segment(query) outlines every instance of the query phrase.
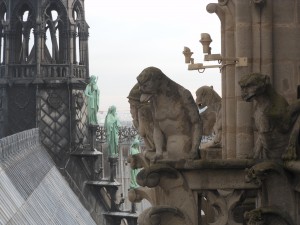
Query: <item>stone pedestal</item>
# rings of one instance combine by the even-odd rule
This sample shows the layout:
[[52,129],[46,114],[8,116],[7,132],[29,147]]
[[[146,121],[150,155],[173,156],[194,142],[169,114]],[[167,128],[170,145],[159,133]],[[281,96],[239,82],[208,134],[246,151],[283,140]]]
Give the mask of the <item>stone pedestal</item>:
[[92,149],[90,145],[84,145],[77,147],[77,149],[71,154],[74,156],[80,157],[84,166],[86,173],[90,175],[90,179],[95,180],[101,179],[101,175],[103,170],[101,156],[102,158],[102,152],[99,151],[95,149],[91,150]]
[[96,150],[96,135],[97,127],[98,129],[99,125],[94,125],[90,124],[88,125],[89,137],[89,141],[91,148],[91,150]]
[[202,149],[200,150],[201,154],[201,159],[221,159],[222,157],[222,148],[209,148],[205,149]]
[[132,202],[131,205],[131,213],[136,213],[136,209],[137,211],[136,207],[136,203]]
[[118,162],[118,158],[116,157],[110,157],[108,158],[110,165],[110,181],[113,182],[115,181],[116,171],[116,167]]

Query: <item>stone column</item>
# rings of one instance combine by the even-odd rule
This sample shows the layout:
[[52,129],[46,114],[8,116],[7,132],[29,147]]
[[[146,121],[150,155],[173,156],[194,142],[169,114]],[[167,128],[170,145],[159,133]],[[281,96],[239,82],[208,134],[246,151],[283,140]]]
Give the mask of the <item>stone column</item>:
[[77,56],[76,50],[77,52],[76,40],[77,36],[77,32],[75,30],[73,33],[73,64],[77,64],[77,61],[80,60],[75,57],[77,57],[76,54]]
[[44,55],[44,50],[43,52],[44,44],[44,34],[41,29],[41,24],[37,24],[34,31],[34,37],[36,58],[36,77],[37,79],[41,77],[41,61],[43,61]]
[[[248,66],[244,67],[240,67],[236,66],[235,71],[235,83],[236,105],[236,158],[246,158],[253,150],[253,132],[252,109],[252,103],[248,103],[241,99],[241,92],[240,87],[238,83],[242,75],[250,73],[252,68],[251,64],[251,60],[248,60]],[[249,10],[249,2],[236,0],[235,3],[236,7],[235,12],[236,36],[236,57],[247,57],[248,59],[252,59],[252,10]]]
[[88,32],[84,31],[80,33],[80,44],[81,42],[80,50],[81,54],[80,52],[80,61],[82,65],[86,65],[88,53],[87,52],[88,44],[87,46],[88,40]]
[[84,49],[84,34],[83,32],[79,32],[78,36],[79,40],[79,57],[78,61],[79,60],[78,64],[81,65],[85,64],[84,63],[84,59],[83,55]]
[[261,73],[264,74],[269,75],[271,79],[270,79],[272,84],[273,82],[273,1],[271,0],[266,0],[266,2],[260,7],[261,9],[261,62]]
[[[225,67],[222,73],[223,80],[222,81],[222,89],[225,89],[222,92],[222,109],[224,105],[224,109],[221,111],[225,113],[221,120],[225,120],[224,128],[226,143],[225,149],[226,153],[226,158],[228,159],[235,158],[236,154],[236,109],[235,88],[234,90],[235,82],[235,65],[229,65]],[[233,15],[234,15],[234,5],[227,5],[225,11],[224,36],[224,48],[222,53],[222,57],[229,58],[235,57],[235,47],[234,43],[235,37],[234,31],[235,27]],[[230,2],[227,4],[231,4]]]
[[[235,89],[233,88],[235,84],[235,65],[228,65],[223,68],[222,73],[222,159],[231,158],[235,158],[236,136],[235,130],[236,114],[235,93]],[[216,13],[221,21],[221,44],[222,48],[221,53],[224,58],[233,58],[235,55],[235,38],[234,33],[235,29],[234,22],[234,5],[232,1],[224,1],[217,3],[212,3],[207,6],[207,11],[210,13]],[[226,59],[223,63],[226,64]]]
[[22,45],[23,49],[22,56],[22,61],[21,63],[27,62],[26,61],[29,53],[27,52],[29,51],[28,48],[29,43],[30,29],[28,33],[28,31],[24,31],[23,34],[23,39],[24,37]]
[[72,77],[74,76],[73,65],[75,60],[74,56],[75,54],[76,56],[76,52],[74,55],[74,48],[75,48],[74,43],[76,40],[74,42],[73,38],[74,40],[74,31],[75,33],[74,29],[75,29],[73,24],[70,25],[70,30],[68,32],[69,40],[68,38],[69,44],[68,42],[69,47],[68,52],[68,63],[70,64],[69,71],[69,76]]
[[12,37],[11,33],[12,32],[8,30],[8,26],[5,26],[4,29],[4,54],[3,58],[4,57],[3,61],[5,65],[5,78],[7,79],[9,74],[8,73],[9,67],[8,67],[10,60],[10,45],[11,41],[10,41]]
[[74,41],[73,43],[74,33],[73,35],[74,31],[74,27],[75,26],[71,25],[71,29],[70,29],[68,34],[69,36],[69,54],[68,59],[69,57],[69,63],[73,64],[74,62],[74,45],[73,47]]
[[86,79],[89,75],[89,51],[88,40],[89,34],[87,30],[85,35],[86,35],[85,45],[84,48],[85,48],[84,57],[86,69],[85,76]]
[[116,167],[118,162],[118,158],[116,157],[109,157],[110,169],[110,182],[114,182],[115,181],[116,173]]
[[251,7],[252,9],[252,72],[260,72],[261,70],[261,7],[255,7],[255,5],[253,3]]
[[2,40],[6,39],[4,38],[5,36],[3,32],[4,31],[1,31],[0,38],[0,52],[1,50],[0,55],[0,63],[3,62],[1,61],[5,59],[1,57],[1,53],[3,52],[4,54],[5,50],[4,52],[5,44],[4,42],[3,44],[4,40],[2,43]]

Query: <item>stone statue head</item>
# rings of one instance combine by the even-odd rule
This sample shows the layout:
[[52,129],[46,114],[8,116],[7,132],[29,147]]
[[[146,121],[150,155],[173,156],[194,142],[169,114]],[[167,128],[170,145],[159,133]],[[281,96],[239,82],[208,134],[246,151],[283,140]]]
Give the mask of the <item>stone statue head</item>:
[[217,104],[221,102],[221,97],[214,91],[213,86],[203,86],[196,90],[196,103],[199,109],[204,109],[202,108],[207,107],[213,105],[217,103]]
[[91,83],[95,84],[97,80],[97,77],[95,75],[91,75],[90,78],[90,83]]
[[145,69],[138,75],[137,79],[138,83],[141,94],[140,102],[147,102],[151,99],[154,94],[156,94],[161,91],[160,88],[162,79],[167,79],[167,76],[159,69],[155,67],[149,67]]
[[115,115],[116,111],[116,106],[112,105],[113,106],[110,106],[108,110],[108,114],[111,114]]
[[161,70],[155,67],[148,67],[141,72],[137,78],[138,83],[140,88],[141,93],[146,94],[155,94],[160,85],[160,80],[164,77],[166,77]]
[[136,103],[140,102],[140,98],[141,94],[139,87],[139,86],[138,82],[137,85],[136,83],[132,89],[131,89],[129,94],[127,98],[128,98],[129,102],[138,102]]
[[268,75],[264,75],[259,73],[250,73],[252,74],[247,74],[242,76],[239,82],[239,84],[241,88],[241,97],[246,101],[250,101],[256,97],[265,93],[267,87],[270,86],[270,78]]

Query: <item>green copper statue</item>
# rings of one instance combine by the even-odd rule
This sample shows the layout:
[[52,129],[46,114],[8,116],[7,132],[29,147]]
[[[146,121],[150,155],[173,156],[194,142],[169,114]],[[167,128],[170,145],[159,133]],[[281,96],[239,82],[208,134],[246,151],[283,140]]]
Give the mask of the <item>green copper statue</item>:
[[98,125],[97,114],[99,107],[99,98],[100,92],[98,88],[96,83],[97,79],[95,75],[92,75],[90,78],[90,82],[86,87],[85,92],[84,92],[87,98],[88,117],[88,124],[93,125]]
[[119,128],[121,125],[116,113],[116,107],[114,106],[110,106],[108,110],[108,112],[106,116],[104,126],[106,131],[108,148],[109,157],[118,157],[118,147],[119,137],[118,132]]
[[[139,187],[139,186],[136,180],[137,174],[139,173],[140,169],[131,169],[131,174],[130,189],[134,189]],[[140,153],[139,150],[140,140],[139,142],[138,135],[133,142],[130,149],[130,156],[135,155]]]

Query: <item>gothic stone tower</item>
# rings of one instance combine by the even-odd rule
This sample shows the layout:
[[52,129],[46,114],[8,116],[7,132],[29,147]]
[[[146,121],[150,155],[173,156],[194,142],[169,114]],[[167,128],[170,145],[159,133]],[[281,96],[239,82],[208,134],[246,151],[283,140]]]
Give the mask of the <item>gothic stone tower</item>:
[[83,0],[0,0],[0,17],[1,21],[0,28],[0,105],[0,133],[1,137],[35,127],[40,128],[41,141],[58,164],[65,161],[66,153],[78,139],[85,137],[85,115],[86,111],[84,101],[83,90],[89,74],[88,55],[88,26],[85,20]]
[[88,180],[89,176],[85,167],[87,163],[71,154],[79,141],[86,139],[86,101],[83,93],[89,77],[88,42],[88,26],[85,20],[84,7],[84,0],[0,0],[0,138],[5,136],[35,127],[39,128],[41,141],[48,151],[73,190],[98,224],[103,221],[104,206],[99,198],[99,194],[92,187],[84,185],[84,181]]

